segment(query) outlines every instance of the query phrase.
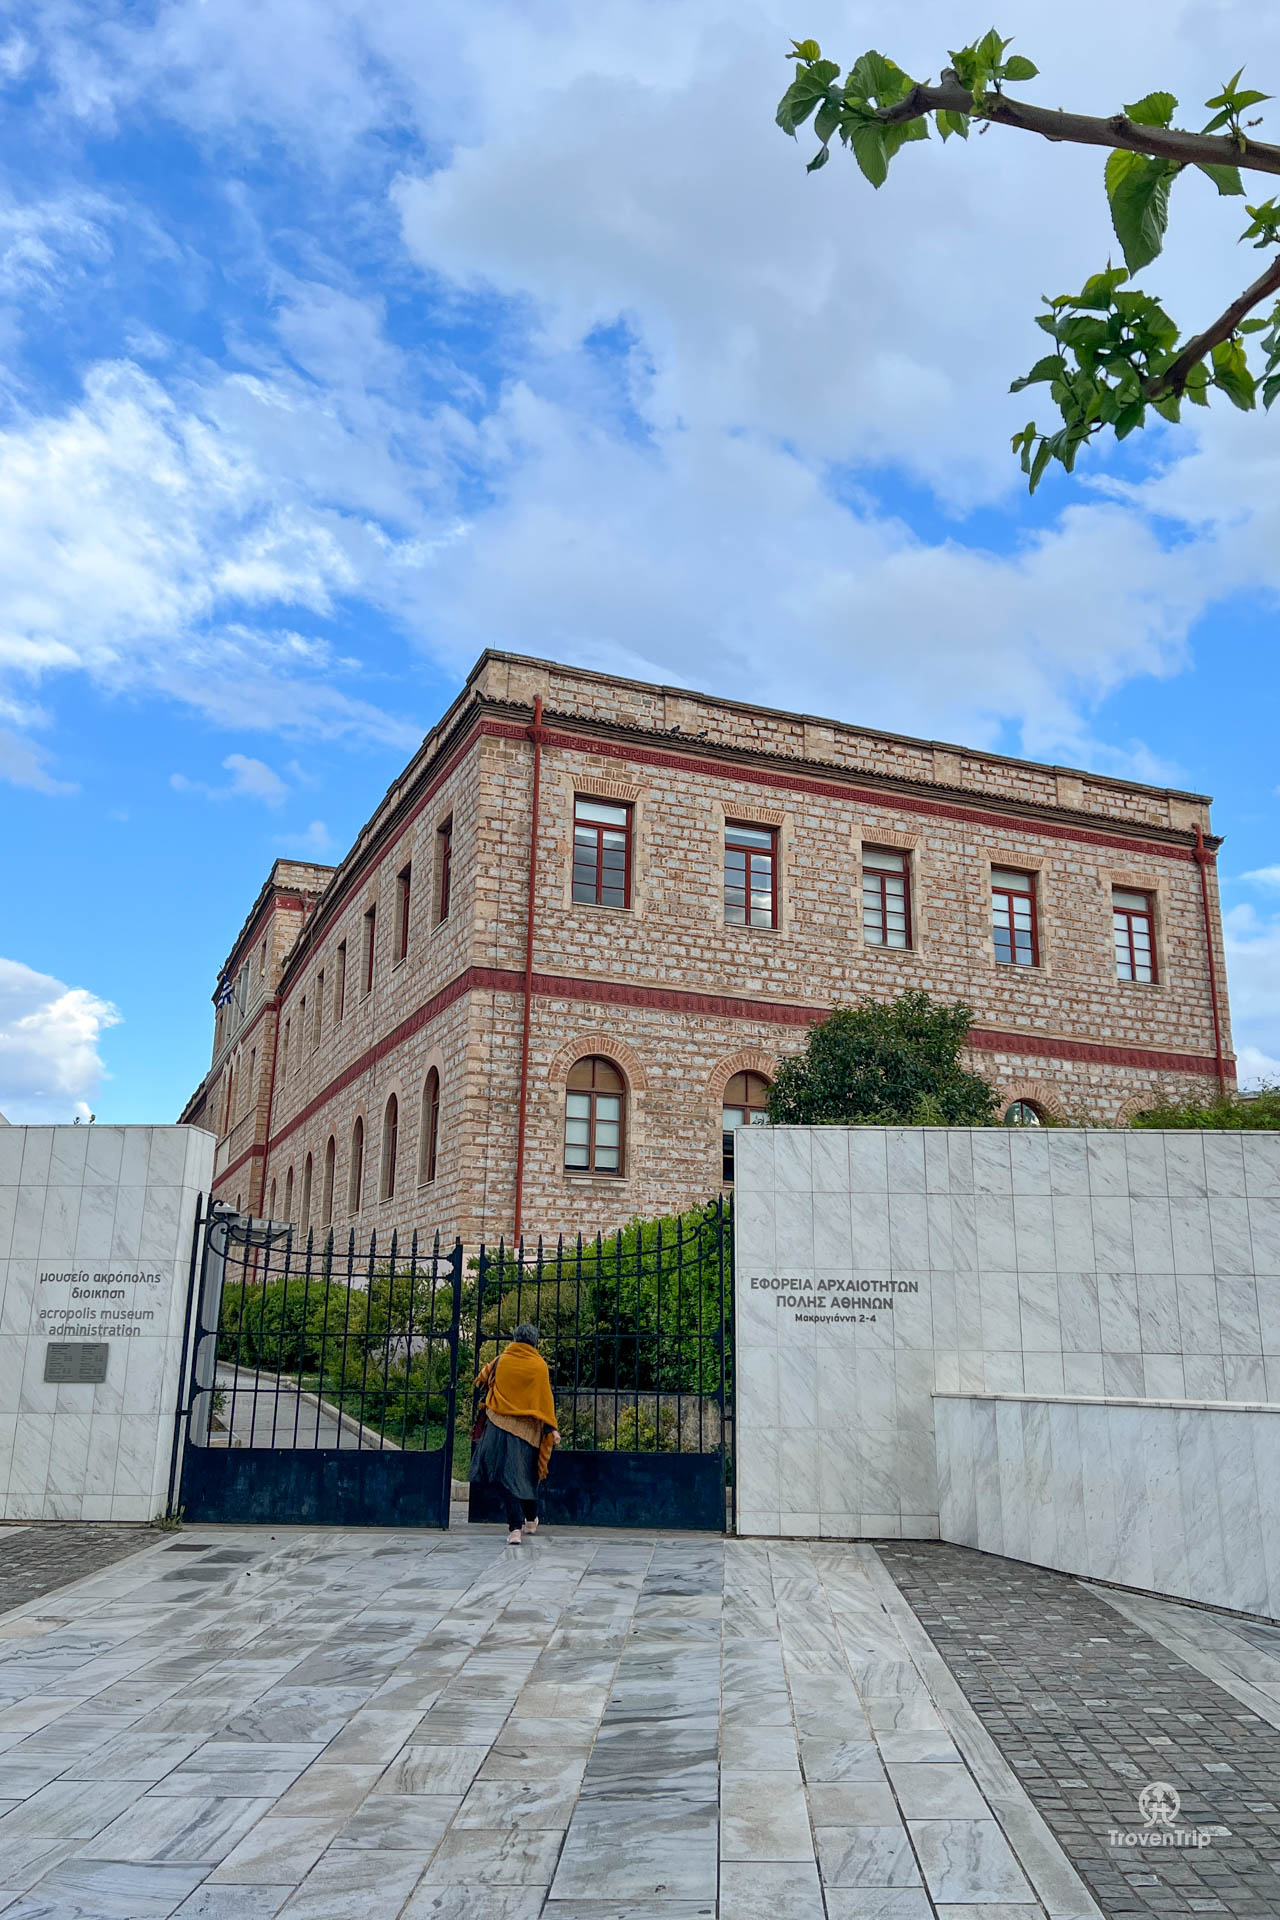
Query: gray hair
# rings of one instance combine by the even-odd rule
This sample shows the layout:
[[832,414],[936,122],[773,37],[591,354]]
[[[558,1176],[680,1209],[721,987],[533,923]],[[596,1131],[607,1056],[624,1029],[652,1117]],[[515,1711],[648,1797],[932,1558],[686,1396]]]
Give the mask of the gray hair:
[[512,1337],[515,1342],[537,1347],[539,1342],[539,1328],[534,1323],[522,1322],[515,1327]]

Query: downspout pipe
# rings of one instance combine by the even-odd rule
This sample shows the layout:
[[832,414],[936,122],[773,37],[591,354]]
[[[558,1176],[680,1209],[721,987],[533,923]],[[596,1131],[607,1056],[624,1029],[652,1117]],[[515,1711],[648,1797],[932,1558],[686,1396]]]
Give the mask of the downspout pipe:
[[534,704],[533,722],[527,731],[533,746],[532,792],[523,996],[523,1009],[514,1206],[513,1242],[518,1247],[523,1233],[523,1206],[531,1027],[541,771],[541,755],[544,732],[542,721],[543,698],[537,694]]
[[1202,904],[1208,964],[1208,970],[1215,1048],[1215,1061],[1219,1094],[1224,1097],[1228,1092],[1227,1078],[1222,1039],[1222,1028],[1212,916],[1209,894],[1207,872],[1215,857],[1205,844],[1202,826],[1197,822],[1194,827],[1195,839],[1193,857],[1199,868]]

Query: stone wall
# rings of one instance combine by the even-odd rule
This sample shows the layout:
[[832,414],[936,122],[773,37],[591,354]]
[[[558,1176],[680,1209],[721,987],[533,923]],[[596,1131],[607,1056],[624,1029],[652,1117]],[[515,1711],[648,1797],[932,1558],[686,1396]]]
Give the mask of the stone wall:
[[213,1135],[191,1127],[8,1127],[0,1131],[0,1519],[148,1521],[165,1508],[181,1374],[182,1340],[197,1197],[210,1188],[214,1149]]
[[735,1293],[738,1395],[739,1525],[745,1533],[932,1538],[939,1528],[933,1393],[1013,1393],[1280,1403],[1280,1138],[1269,1134],[1004,1129],[755,1129],[739,1143]]

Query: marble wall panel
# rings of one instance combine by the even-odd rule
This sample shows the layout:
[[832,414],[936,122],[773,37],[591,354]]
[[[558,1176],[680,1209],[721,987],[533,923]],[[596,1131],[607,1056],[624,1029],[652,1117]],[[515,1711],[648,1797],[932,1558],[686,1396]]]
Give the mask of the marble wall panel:
[[[827,1537],[939,1523],[939,1452],[923,1457],[917,1439],[933,1432],[932,1395],[957,1393],[1280,1405],[1280,1139],[1263,1135],[1223,1136],[1077,1129],[752,1129],[740,1138],[736,1181],[739,1525],[742,1532],[784,1532],[794,1523]],[[1084,1488],[1061,1527],[1075,1554],[1090,1541],[1098,1563],[1117,1564],[1136,1501],[1174,1498],[1150,1464],[1115,1474],[1075,1452],[1084,1412],[1067,1423],[1060,1461],[1056,1415],[1035,1441],[1036,1484]],[[980,1493],[986,1510],[1020,1515],[1023,1496],[997,1475]],[[1163,1546],[1164,1578],[1185,1580],[1186,1548]],[[1134,1562],[1156,1553],[1155,1530],[1134,1524]],[[751,1280],[787,1278],[790,1291],[751,1289]],[[1202,1578],[1213,1582],[1212,1551],[1201,1542]],[[959,1496],[970,1514],[980,1502],[976,1488]],[[1038,1543],[1047,1520],[1026,1520]],[[975,1462],[982,1451],[974,1437],[965,1458]]]
[[[213,1136],[190,1127],[83,1127],[0,1128],[0,1519],[149,1520],[165,1506],[175,1407],[180,1389],[182,1331],[197,1198],[212,1182]],[[99,1384],[45,1381],[47,1351],[68,1342],[107,1343],[107,1378]]]

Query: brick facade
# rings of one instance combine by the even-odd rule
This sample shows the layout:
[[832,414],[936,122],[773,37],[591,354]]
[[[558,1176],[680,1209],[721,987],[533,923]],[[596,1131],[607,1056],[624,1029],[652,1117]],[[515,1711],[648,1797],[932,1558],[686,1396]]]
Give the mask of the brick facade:
[[[523,1221],[526,1233],[593,1232],[704,1199],[719,1189],[721,1097],[730,1075],[746,1068],[767,1074],[829,1007],[918,986],[976,1009],[973,1064],[1002,1091],[1064,1118],[1120,1121],[1161,1087],[1213,1088],[1216,1063],[1208,939],[1213,939],[1225,1070],[1232,1073],[1210,812],[1204,798],[917,741],[490,652],[336,869],[278,861],[233,948],[223,975],[236,996],[219,1014],[212,1070],[182,1117],[218,1133],[218,1196],[281,1217],[290,1170],[299,1225],[307,1155],[312,1160],[310,1225],[460,1233],[468,1242],[512,1232],[523,1025],[535,698],[543,705]],[[564,1170],[565,1082],[574,1062],[594,1053],[614,1061],[626,1080],[626,1155],[622,1176]],[[574,793],[632,808],[632,897],[627,909],[574,903],[571,888]],[[776,929],[725,925],[722,842],[727,821],[775,829],[780,873]],[[861,933],[861,847],[900,849],[910,861],[914,937],[909,952],[865,944]],[[995,964],[989,882],[993,864],[1033,874],[1040,936],[1037,967]],[[1111,943],[1111,889],[1139,888],[1153,897],[1159,978],[1151,984],[1117,981]],[[420,1181],[423,1089],[434,1066],[441,1086],[436,1177]],[[392,1094],[399,1104],[395,1194],[382,1198],[384,1121]],[[450,912],[438,919],[442,828],[452,826]],[[365,1128],[361,1204],[351,1207],[355,1121]],[[398,899],[409,868],[408,951],[399,958]],[[323,1169],[329,1137],[336,1143],[332,1207],[326,1204]],[[1197,829],[1206,838],[1207,928],[1196,855]],[[366,991],[363,952],[373,912],[373,981]],[[347,965],[341,1010],[334,993],[343,941]]]

